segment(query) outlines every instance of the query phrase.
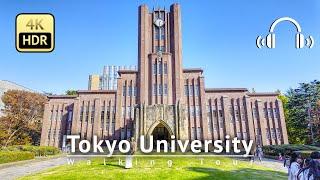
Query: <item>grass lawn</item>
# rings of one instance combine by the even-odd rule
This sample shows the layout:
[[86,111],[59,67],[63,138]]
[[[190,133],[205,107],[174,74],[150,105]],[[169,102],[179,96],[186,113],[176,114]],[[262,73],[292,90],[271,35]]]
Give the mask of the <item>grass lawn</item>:
[[[128,179],[146,179],[150,180],[161,179],[226,179],[228,180],[233,179],[257,179],[261,180],[266,179],[287,179],[286,173],[274,171],[273,170],[252,164],[248,161],[238,161],[238,165],[234,165],[233,160],[234,159],[217,157],[206,157],[204,158],[192,157],[136,157],[133,161],[133,169],[124,169],[123,167],[125,158],[121,158],[123,161],[123,165],[119,165],[119,158],[114,157],[115,158],[106,158],[106,165],[104,165],[104,159],[102,158],[91,159],[91,164],[90,166],[86,160],[77,160],[76,158],[74,165],[70,165],[66,164],[62,166],[54,168],[32,175],[21,178],[22,179],[55,179],[53,180],[62,179],[119,179],[123,180]],[[172,159],[172,167],[168,167],[168,161]],[[151,160],[154,160],[154,165],[151,165]],[[220,165],[215,164],[220,161]],[[202,165],[200,159],[202,159]]]

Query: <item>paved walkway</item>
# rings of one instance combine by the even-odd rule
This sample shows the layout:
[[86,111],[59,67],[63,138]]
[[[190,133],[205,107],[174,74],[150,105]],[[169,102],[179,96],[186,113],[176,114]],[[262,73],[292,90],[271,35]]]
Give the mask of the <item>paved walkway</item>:
[[1,168],[0,171],[0,179],[3,180],[9,180],[16,179],[22,176],[30,175],[30,174],[38,172],[46,169],[49,168],[61,165],[66,164],[67,160],[67,158],[65,157],[56,157],[58,158],[54,158],[45,160],[39,160],[41,161],[35,160],[31,161],[21,164],[14,165],[7,167]]
[[266,159],[264,158],[262,162],[256,161],[253,163],[256,165],[262,166],[273,169],[275,171],[287,172],[288,171],[287,167],[285,167],[283,166],[283,162],[281,162],[277,160],[270,159]]

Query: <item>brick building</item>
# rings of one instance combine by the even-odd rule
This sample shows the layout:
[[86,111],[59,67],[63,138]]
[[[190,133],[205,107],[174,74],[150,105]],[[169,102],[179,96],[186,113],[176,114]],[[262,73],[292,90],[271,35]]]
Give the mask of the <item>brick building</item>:
[[147,5],[139,6],[138,43],[138,70],[118,70],[117,90],[79,90],[76,96],[48,96],[49,100],[45,107],[41,140],[41,145],[48,145],[60,147],[65,147],[66,142],[65,135],[74,134],[79,134],[81,138],[90,140],[94,134],[103,139],[125,139],[142,135],[149,137],[153,135],[155,139],[168,139],[172,134],[178,139],[202,139],[224,139],[225,135],[236,136],[241,139],[252,140],[261,145],[278,144],[288,144],[288,139],[282,104],[275,93],[250,93],[246,88],[206,88],[202,68],[183,69],[182,60],[182,43],[180,6],[174,3],[168,11],[161,9],[149,11]]

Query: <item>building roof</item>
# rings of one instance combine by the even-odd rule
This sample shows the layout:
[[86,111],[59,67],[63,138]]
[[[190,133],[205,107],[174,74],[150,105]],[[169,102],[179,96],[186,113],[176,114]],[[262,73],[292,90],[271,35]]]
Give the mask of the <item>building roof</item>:
[[47,97],[50,99],[56,99],[54,98],[63,99],[70,99],[68,98],[72,99],[78,97],[78,95],[48,95]]
[[246,92],[249,90],[246,88],[206,88],[205,91],[208,92]]
[[187,68],[182,70],[184,71],[182,72],[199,72],[203,73],[203,69],[199,68]]
[[128,70],[124,69],[122,70],[118,70],[118,73],[119,75],[123,73],[130,74],[134,74],[139,72],[136,70]]
[[114,94],[118,91],[114,90],[78,90],[77,93],[80,94]]
[[259,92],[261,93],[257,92],[259,93],[248,93],[249,96],[278,96],[279,94],[280,93],[272,92]]

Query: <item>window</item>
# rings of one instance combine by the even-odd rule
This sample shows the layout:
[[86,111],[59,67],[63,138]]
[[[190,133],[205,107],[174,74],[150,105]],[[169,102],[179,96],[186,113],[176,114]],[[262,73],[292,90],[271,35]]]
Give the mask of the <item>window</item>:
[[156,96],[157,94],[157,85],[155,83],[153,86],[153,95]]
[[279,128],[278,127],[276,132],[277,134],[277,138],[280,139],[281,139],[281,132]]
[[237,138],[239,139],[243,138],[241,136],[241,132],[237,132]]
[[121,128],[121,139],[122,141],[125,137],[125,132],[124,128]]
[[253,108],[253,116],[256,120],[259,116],[257,108]]
[[55,114],[56,113],[55,119],[57,122],[58,118],[58,110],[56,110]]
[[194,94],[194,88],[193,90],[194,86],[192,85],[190,85],[189,92],[189,96],[193,96]]
[[131,107],[129,106],[127,106],[127,111],[126,109],[127,113],[127,117],[130,118],[131,116]]
[[[157,73],[157,65],[156,61],[153,65],[153,74],[156,75]],[[157,60],[157,59],[156,58],[156,60]]]
[[128,92],[129,90],[128,95],[131,96],[132,96],[132,85],[130,86],[129,87]]
[[[238,121],[239,121],[239,110],[237,109],[235,111],[235,120]],[[235,107],[237,108],[237,106]]]
[[133,96],[137,96],[137,87],[135,85],[133,88]]
[[190,106],[190,115],[193,116],[194,116],[194,106]]
[[[73,113],[72,109],[71,111],[70,109],[68,112],[68,120],[66,121],[71,122],[72,121]],[[80,118],[80,120],[81,120],[81,119]]]
[[243,132],[243,139],[246,140],[247,140],[247,136],[248,138],[247,133],[248,132]]
[[158,69],[159,68],[158,74],[161,75],[163,71],[163,63],[161,62],[160,61],[159,65]]
[[268,117],[267,108],[265,108],[263,109],[264,113],[264,118],[267,118]]
[[207,113],[209,114],[211,111],[211,106],[209,105],[207,105]]
[[211,116],[207,116],[208,126],[208,132],[211,133],[212,133],[212,120]]
[[159,84],[158,89],[158,93],[160,96],[164,93],[163,92],[162,84]]
[[94,121],[95,112],[93,108],[91,111],[91,123],[95,122]]
[[195,96],[199,96],[200,94],[200,90],[199,85],[195,85]]
[[168,93],[168,89],[167,84],[164,84],[164,95],[167,95]]
[[266,136],[269,141],[270,139],[270,133],[268,128],[266,128]]
[[53,117],[54,113],[53,115],[53,110],[51,110],[51,114],[50,119],[52,122],[54,115]]
[[112,130],[111,134],[114,135],[115,131],[115,122],[112,122],[111,132]]
[[200,106],[198,105],[194,106],[196,107],[196,116],[200,116]]
[[223,120],[220,120],[219,123],[220,128],[222,129],[224,126]]
[[63,119],[63,110],[61,110],[60,113],[60,121],[64,120]]
[[80,117],[80,121],[83,122],[83,114],[84,110],[83,106],[81,106]]
[[268,114],[271,119],[273,116],[273,112],[271,108],[268,108]]
[[280,114],[278,108],[274,108],[274,113],[277,118],[280,119]]
[[89,108],[87,108],[86,115],[85,114],[86,118],[85,121],[88,122],[89,118]]
[[101,128],[103,128],[104,118],[105,113],[104,108],[104,106],[100,108],[102,109],[101,112],[101,116],[100,114],[101,118]]
[[256,135],[261,135],[261,129],[260,128],[256,128]]
[[123,96],[126,96],[126,86],[124,84],[123,89]]
[[196,131],[195,127],[192,127],[191,136],[191,140],[195,140],[196,132]]
[[219,110],[219,114],[220,118],[223,118],[223,111],[221,110]]
[[156,46],[156,52],[161,52],[165,51],[165,47],[163,46]]
[[217,117],[217,111],[215,110],[212,111],[214,117]]
[[168,73],[167,64],[168,63],[164,63],[164,74],[167,74]]
[[159,27],[161,28],[157,27],[155,29],[155,39],[157,40],[161,39],[159,40],[163,40],[165,37],[165,31],[164,27]]
[[185,90],[185,96],[188,96],[189,92],[189,90],[188,85],[183,86],[186,88],[184,88]]
[[197,129],[197,139],[200,140],[201,140],[202,129],[203,128],[199,127]]
[[271,128],[271,135],[272,139],[276,139],[275,129],[273,128]]

